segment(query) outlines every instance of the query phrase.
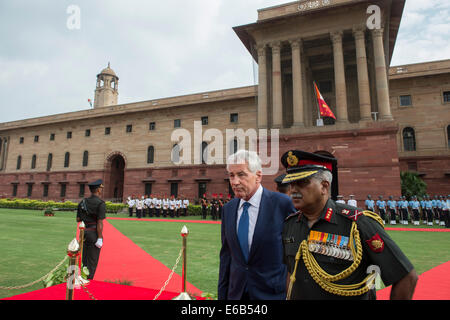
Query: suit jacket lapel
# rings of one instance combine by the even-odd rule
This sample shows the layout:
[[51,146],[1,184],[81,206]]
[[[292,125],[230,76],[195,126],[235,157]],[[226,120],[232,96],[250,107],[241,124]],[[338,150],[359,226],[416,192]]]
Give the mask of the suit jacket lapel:
[[261,197],[261,201],[259,206],[259,210],[252,241],[252,245],[250,249],[249,258],[249,262],[255,253],[258,247],[261,242],[261,239],[264,235],[267,224],[267,220],[270,215],[271,207],[270,198],[267,190],[263,187],[263,192]]
[[237,214],[239,206],[240,200],[241,199],[236,199],[235,203],[232,204],[234,205],[230,208],[228,224],[229,228],[230,228],[229,233],[232,237],[232,242],[236,244],[239,251],[240,251],[242,260],[244,260],[244,257],[240,247],[240,244],[237,235]]

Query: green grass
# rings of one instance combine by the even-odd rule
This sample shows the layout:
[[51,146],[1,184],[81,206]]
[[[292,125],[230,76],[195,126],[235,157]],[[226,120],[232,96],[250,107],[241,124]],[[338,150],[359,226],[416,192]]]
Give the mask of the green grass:
[[[65,256],[68,243],[75,237],[76,231],[75,212],[56,212],[54,217],[44,217],[43,211],[0,209],[0,286],[15,286],[25,284],[38,279],[56,266]],[[220,225],[176,222],[161,222],[109,220],[112,225],[142,248],[169,268],[173,267],[182,244],[180,233],[182,226],[186,225],[189,229],[187,257],[188,261],[187,280],[203,291],[216,294],[218,276],[220,241]],[[387,231],[397,243],[411,261],[419,274],[450,260],[450,251],[447,247],[450,243],[450,233],[432,232],[419,232]],[[0,298],[6,297],[43,288],[43,284],[39,283],[31,287],[19,290],[0,290]],[[128,214],[109,215],[115,217],[128,217]],[[181,260],[176,272],[181,275]],[[201,220],[201,217],[189,217],[189,219]],[[110,279],[116,281],[125,279]],[[420,228],[426,228],[421,224]]]

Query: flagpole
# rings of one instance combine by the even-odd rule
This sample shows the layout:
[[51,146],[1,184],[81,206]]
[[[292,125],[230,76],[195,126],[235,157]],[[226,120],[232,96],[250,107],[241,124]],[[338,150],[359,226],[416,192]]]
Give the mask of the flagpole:
[[321,119],[320,108],[318,100],[317,89],[316,91],[317,87],[315,80],[314,82],[313,80],[314,91],[315,99],[318,111],[318,120]]

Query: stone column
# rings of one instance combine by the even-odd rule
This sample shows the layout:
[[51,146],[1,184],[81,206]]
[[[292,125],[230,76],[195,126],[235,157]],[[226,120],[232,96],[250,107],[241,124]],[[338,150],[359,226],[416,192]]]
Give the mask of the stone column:
[[370,91],[368,74],[367,61],[364,30],[359,28],[353,30],[353,34],[355,39],[356,51],[357,72],[358,78],[359,101],[360,103],[360,117],[362,121],[371,121],[371,108]]
[[8,145],[8,141],[7,137],[3,137],[5,138],[0,138],[1,147],[0,154],[0,170],[4,170],[5,168],[6,158],[6,154]]
[[259,74],[258,77],[259,81],[258,88],[258,113],[257,117],[258,117],[257,123],[258,127],[263,129],[268,128],[268,123],[267,125],[268,120],[267,109],[268,102],[267,91],[267,74],[266,51],[266,45],[262,45],[257,47],[258,57],[258,70]]
[[342,42],[342,38],[343,32],[341,31],[331,33],[331,37],[333,45],[334,66],[335,78],[336,107],[337,111],[337,122],[347,123],[348,121],[347,100],[346,89],[345,70],[343,50]]
[[292,53],[292,66],[293,88],[293,126],[300,127],[304,127],[304,116],[303,93],[302,68],[301,59],[302,41],[299,39],[290,41]]
[[282,128],[282,89],[281,66],[281,59],[280,55],[281,47],[281,42],[276,42],[272,44],[272,72],[273,94],[273,102],[272,107],[273,105],[272,116],[273,121],[272,128]]
[[4,147],[3,140],[4,140],[1,136],[0,138],[0,172],[3,168],[3,159]]
[[372,31],[372,35],[374,50],[374,62],[375,66],[376,86],[378,104],[379,120],[394,120],[391,111],[389,97],[389,90],[386,64],[384,48],[383,41],[383,29],[376,29]]

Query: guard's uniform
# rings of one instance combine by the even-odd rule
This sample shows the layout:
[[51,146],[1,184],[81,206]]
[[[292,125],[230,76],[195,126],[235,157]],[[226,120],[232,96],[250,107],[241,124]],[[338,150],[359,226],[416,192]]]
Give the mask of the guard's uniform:
[[86,227],[85,231],[83,247],[83,255],[82,259],[83,265],[87,267],[89,271],[88,279],[93,279],[96,270],[101,249],[96,247],[95,244],[98,238],[97,231],[97,221],[102,220],[106,218],[106,205],[104,201],[93,194],[91,197],[83,199],[83,201],[79,203],[77,211],[77,218],[84,222]]
[[[305,241],[307,250],[322,269],[330,275],[336,275],[351,267],[355,258],[349,249],[352,241],[350,237],[353,222],[356,222],[362,248],[362,256],[359,266],[354,270],[348,272],[348,276],[334,282],[334,284],[355,284],[363,282],[361,288],[366,288],[363,281],[368,275],[368,267],[372,265],[379,267],[381,277],[386,287],[397,282],[413,270],[412,264],[388,235],[381,224],[373,218],[365,215],[364,213],[375,214],[347,205],[337,203],[329,199],[318,221],[309,229],[307,218],[298,213],[291,215],[286,219],[282,236],[284,247],[284,260],[291,275],[295,269],[295,258],[301,243]],[[305,264],[305,252],[302,252],[295,276],[296,280],[292,287],[291,299],[365,299],[374,298],[374,290],[362,290],[360,294],[353,296],[345,296],[327,291],[314,279]],[[321,282],[328,290],[332,287]],[[313,265],[311,270],[317,270]]]

